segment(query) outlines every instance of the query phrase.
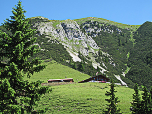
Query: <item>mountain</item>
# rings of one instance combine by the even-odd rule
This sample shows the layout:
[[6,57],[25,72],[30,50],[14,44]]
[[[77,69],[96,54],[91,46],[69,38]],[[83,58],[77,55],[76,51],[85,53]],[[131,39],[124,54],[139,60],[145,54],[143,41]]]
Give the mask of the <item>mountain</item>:
[[[29,18],[29,23],[31,24],[31,28],[37,30],[35,37],[38,37],[34,45],[38,45],[41,51],[28,59],[30,60],[35,57],[39,57],[43,60],[48,59],[53,59],[57,62],[89,75],[92,76],[96,75],[97,72],[106,76],[111,79],[113,79],[117,83],[121,83],[126,86],[133,88],[135,82],[136,83],[149,87],[151,85],[146,85],[146,82],[151,78],[147,78],[144,83],[141,83],[144,78],[141,78],[136,76],[131,72],[135,70],[133,69],[138,69],[138,61],[136,61],[136,67],[134,63],[134,56],[138,56],[138,52],[143,51],[138,48],[142,45],[149,45],[150,41],[150,36],[144,37],[145,39],[142,40],[146,41],[147,39],[147,43],[142,44],[138,39],[141,35],[139,34],[145,35],[149,34],[150,30],[145,27],[151,23],[147,21],[147,25],[144,26],[145,22],[143,25],[128,25],[107,20],[102,18],[90,17],[80,19],[70,20],[71,19],[63,20],[50,20],[46,18],[40,16],[36,17]],[[144,63],[148,65],[145,69],[145,71],[151,67],[149,63]],[[8,32],[1,25],[0,30]],[[4,59],[4,62],[7,62],[7,59]],[[151,59],[147,59],[147,60],[151,62]],[[150,57],[150,54],[146,56]],[[149,77],[151,75],[149,72]]]

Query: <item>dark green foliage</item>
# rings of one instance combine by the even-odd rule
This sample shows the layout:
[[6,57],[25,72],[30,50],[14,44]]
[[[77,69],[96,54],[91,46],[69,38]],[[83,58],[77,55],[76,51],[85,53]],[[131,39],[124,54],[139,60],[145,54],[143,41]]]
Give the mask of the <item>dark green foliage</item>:
[[101,69],[97,66],[97,70],[99,73]]
[[[44,43],[40,45],[42,49],[45,49],[45,51],[42,51],[35,56],[38,56],[42,58],[43,56],[43,60],[44,60],[51,57],[53,59],[59,63],[61,63],[65,65],[67,65],[70,63],[65,63],[66,60],[71,60],[72,63],[72,58],[61,43],[57,42],[59,41],[50,40],[50,42],[45,42]],[[53,43],[49,43],[51,42],[55,42]],[[45,57],[47,58],[44,58]]]
[[[14,98],[15,92],[13,88],[11,87],[9,82],[8,79],[5,78],[5,79],[1,81],[0,88],[0,112],[3,112],[3,110],[5,114],[4,108],[5,109],[9,109],[10,108],[12,110],[16,110],[14,108],[9,106],[9,104],[12,104],[13,103],[12,99]],[[14,106],[17,108],[17,105]],[[8,112],[7,110],[6,112]]]
[[75,61],[74,64],[73,68],[76,70],[77,69]]
[[136,83],[134,82],[136,82],[140,85],[143,85],[147,87],[148,88],[150,88],[151,84],[152,84],[151,79],[151,72],[152,74],[151,68],[150,68],[145,64],[141,64],[143,63],[139,61],[140,63],[140,64],[132,66],[130,70],[127,74],[126,77],[132,80],[132,82]]
[[109,61],[108,57],[105,57],[105,62],[108,63]]
[[98,55],[101,56],[102,56],[102,53],[101,48],[98,52]]
[[[126,56],[129,51],[130,51],[130,47],[132,47],[132,42],[129,41],[129,43],[123,46],[120,46],[118,40],[120,39],[124,39],[123,37],[118,34],[114,32],[115,33],[111,34],[104,32],[101,31],[101,35],[98,36],[93,39],[97,42],[97,43],[100,48],[101,46],[101,48],[104,52],[108,52],[111,56],[112,54],[113,61],[116,65],[114,68],[114,66],[109,64],[109,61],[107,57],[105,56],[104,58],[105,64],[108,68],[110,72],[113,68],[114,73],[120,75],[122,73],[122,69],[126,69],[125,63],[126,65],[127,61],[127,57]],[[112,35],[116,34],[115,35],[115,36]],[[129,39],[129,37],[126,38]]]
[[[30,62],[27,62],[28,57],[38,52],[38,49],[34,49],[36,48],[36,46],[32,46],[36,39],[37,38],[33,37],[35,33],[35,29],[29,29],[30,25],[28,23],[28,19],[25,19],[24,13],[27,12],[22,9],[21,2],[19,1],[17,6],[13,9],[12,14],[13,12],[14,16],[11,16],[11,20],[7,19],[3,25],[4,28],[10,32],[10,34],[6,34],[5,31],[0,31],[0,83],[1,81],[0,90],[0,112],[9,114],[9,113],[14,114],[14,113],[18,114],[22,114],[25,112],[29,113],[38,112],[43,112],[46,110],[42,109],[38,110],[40,111],[34,111],[34,107],[32,106],[36,105],[36,102],[40,100],[41,95],[45,94],[47,92],[52,91],[47,87],[40,87],[42,81],[40,81],[29,83],[28,81],[24,81],[21,72],[23,72],[30,78],[33,73],[35,72],[39,72],[45,68],[47,66],[43,65],[39,65],[41,62],[38,58],[34,59]],[[4,62],[3,59],[4,59],[8,60]],[[36,67],[33,66],[36,65]]]
[[115,97],[115,92],[118,92],[114,90],[116,89],[114,89],[115,85],[113,81],[114,80],[111,80],[110,91],[111,92],[106,91],[105,95],[108,96],[110,96],[110,99],[104,99],[109,103],[111,103],[106,105],[109,107],[105,108],[108,110],[104,111],[105,114],[121,114],[120,111],[121,110],[117,108],[117,106],[118,108],[117,103],[121,101],[118,101],[118,97]]
[[140,85],[142,85],[146,86],[149,90],[152,84],[152,52],[152,41],[151,43],[152,34],[151,29],[152,31],[152,22],[145,22],[144,24],[139,27],[139,28],[134,34],[133,38],[135,39],[136,43],[134,47],[130,52],[130,56],[127,63],[129,67],[132,67],[126,76],[127,78],[132,80],[132,82],[137,83]]
[[120,75],[121,79],[126,83],[128,84],[126,85],[130,88],[133,88],[135,86],[135,82],[134,84],[130,79],[123,77],[125,76]]
[[140,111],[142,114],[147,113],[145,114],[150,114],[151,110],[150,112],[151,109],[149,107],[149,102],[150,98],[149,97],[149,93],[146,87],[144,86],[143,90],[144,92],[142,95],[142,99],[143,99],[141,103],[141,111]]
[[118,42],[119,46],[121,46],[122,45],[121,40],[119,37]]
[[141,109],[141,104],[140,106],[141,102],[141,98],[140,97],[138,84],[136,83],[134,87],[135,94],[134,92],[133,97],[133,101],[131,105],[131,108],[130,108],[132,112],[132,114],[139,114]]
[[134,87],[135,94],[134,92],[133,97],[133,103],[131,104],[131,108],[132,114],[151,114],[152,112],[152,105],[151,100],[152,102],[151,95],[152,95],[150,90],[150,93],[146,87],[145,85],[143,88],[142,101],[140,98],[139,90],[137,82],[136,85]]
[[74,62],[74,67],[73,65],[74,70],[76,67],[78,71],[79,69],[79,71],[89,75],[92,76],[94,76],[96,73],[97,71],[98,70],[93,67],[91,62],[88,62],[88,64],[81,62]]
[[84,72],[85,70],[84,63],[82,62],[80,62],[78,69],[80,71]]

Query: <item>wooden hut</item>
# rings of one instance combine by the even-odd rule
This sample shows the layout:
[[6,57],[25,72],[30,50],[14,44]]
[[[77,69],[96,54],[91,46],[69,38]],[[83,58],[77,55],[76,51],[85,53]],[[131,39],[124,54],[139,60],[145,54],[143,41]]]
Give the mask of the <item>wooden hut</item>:
[[78,83],[91,82],[97,82],[95,81],[106,83],[107,81],[108,83],[110,79],[105,76],[101,75],[96,75],[98,76],[94,76],[82,81],[78,82]]
[[64,79],[50,79],[49,78],[48,83],[57,82],[74,82],[73,79],[74,78],[68,78]]

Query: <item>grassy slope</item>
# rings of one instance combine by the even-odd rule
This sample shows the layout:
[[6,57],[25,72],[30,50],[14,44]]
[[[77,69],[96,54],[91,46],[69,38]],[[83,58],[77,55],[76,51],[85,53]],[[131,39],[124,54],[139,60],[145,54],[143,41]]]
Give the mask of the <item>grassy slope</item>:
[[[98,113],[96,114],[102,113],[103,109],[106,109],[106,105],[107,103],[105,100],[105,99],[110,97],[105,96],[106,91],[109,91],[110,89],[109,84],[103,83],[93,83],[89,82],[91,83],[79,83],[63,85],[56,86],[52,86],[52,92],[50,93],[45,94],[38,103],[39,104],[39,108],[38,106],[37,109],[44,108],[48,108],[46,114],[62,114],[74,113],[72,114],[81,113]],[[120,108],[122,113],[131,114],[130,109],[129,111],[130,103],[132,100],[132,95],[134,92],[134,90],[132,89],[120,86],[115,87],[117,91],[116,96],[117,97],[118,97],[120,101],[118,104],[119,109]]]
[[[106,107],[107,102],[104,100],[109,97],[105,96],[106,91],[110,90],[109,84],[103,83],[75,83],[73,84],[62,85],[54,86],[49,87],[52,88],[52,92],[50,93],[45,94],[38,103],[39,104],[38,109],[43,108],[48,108],[46,114],[48,114],[52,113],[56,114],[67,113],[65,114],[71,113],[75,114],[76,113],[101,113]],[[77,82],[77,78],[79,81],[84,79],[89,78],[89,76],[85,74],[83,74],[75,70],[57,63],[53,60],[52,63],[42,63],[49,65],[44,70],[39,73],[35,73],[30,79],[27,80],[32,81],[41,80],[46,82],[48,79],[65,78],[66,75],[69,78],[73,78],[75,82]],[[119,108],[121,108],[121,112],[129,114],[130,113],[129,106],[130,108],[130,103],[132,100],[132,95],[135,91],[132,89],[120,86],[117,86],[116,89],[117,90],[116,97],[118,97],[120,101],[118,104]],[[26,77],[25,80],[27,79]]]
[[[49,63],[42,63],[48,65],[46,66],[46,70],[45,68],[44,70],[39,72],[40,73],[34,73],[31,77],[29,81],[35,81],[40,80],[45,82],[43,83],[46,83],[48,79],[64,79],[66,75],[67,78],[73,78],[74,82],[76,82],[81,81],[90,77],[89,75],[81,73],[80,72],[68,67],[69,66],[65,66],[55,62],[55,61],[50,62],[52,63],[47,62]],[[27,80],[29,79],[25,76],[25,78],[23,79]]]

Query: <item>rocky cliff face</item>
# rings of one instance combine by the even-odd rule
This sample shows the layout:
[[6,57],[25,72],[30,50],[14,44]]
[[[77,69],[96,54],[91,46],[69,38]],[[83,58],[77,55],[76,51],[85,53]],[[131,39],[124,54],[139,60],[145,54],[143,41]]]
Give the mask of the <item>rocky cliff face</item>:
[[[40,35],[44,34],[47,35],[48,38],[52,39],[56,39],[60,41],[64,46],[73,58],[74,61],[81,61],[79,57],[78,56],[78,52],[79,52],[85,56],[89,56],[89,53],[96,54],[98,53],[99,48],[96,43],[92,38],[93,37],[89,36],[81,31],[80,27],[77,23],[76,21],[70,20],[69,19],[62,22],[42,22],[36,23],[35,22],[34,27],[37,27],[37,30],[40,31]],[[93,61],[93,59],[95,58],[91,57]],[[49,43],[49,40],[48,41]]]

